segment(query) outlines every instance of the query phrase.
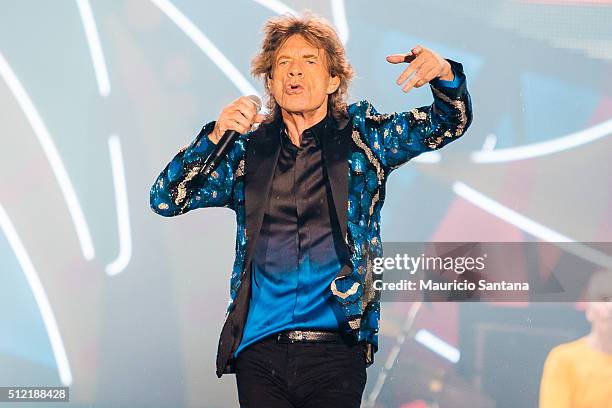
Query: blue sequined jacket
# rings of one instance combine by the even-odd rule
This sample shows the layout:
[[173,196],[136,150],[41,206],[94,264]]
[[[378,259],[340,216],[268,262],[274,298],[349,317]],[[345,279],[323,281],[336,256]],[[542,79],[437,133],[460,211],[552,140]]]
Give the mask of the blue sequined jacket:
[[[347,320],[346,330],[365,344],[367,366],[372,365],[378,346],[378,333],[380,313],[380,292],[373,288],[372,259],[383,255],[380,234],[380,213],[384,202],[386,181],[392,171],[421,153],[438,149],[462,136],[472,121],[471,99],[466,87],[466,80],[461,63],[448,60],[459,80],[458,87],[446,87],[439,82],[430,84],[434,100],[432,104],[401,113],[379,114],[369,101],[361,101],[348,106],[348,119],[340,124],[335,137],[321,143],[333,198],[336,209],[341,231],[351,255],[328,288],[343,310]],[[232,354],[240,342],[247,314],[250,295],[250,264],[263,218],[265,205],[279,151],[278,121],[260,125],[256,130],[241,136],[223,161],[207,178],[199,177],[199,171],[215,147],[208,137],[216,122],[209,122],[191,143],[180,150],[158,177],[150,190],[150,206],[158,214],[167,217],[180,215],[197,208],[210,207],[226,207],[235,211],[237,224],[235,258],[230,283],[230,298],[218,346],[216,369],[218,378],[225,373],[236,373]]]

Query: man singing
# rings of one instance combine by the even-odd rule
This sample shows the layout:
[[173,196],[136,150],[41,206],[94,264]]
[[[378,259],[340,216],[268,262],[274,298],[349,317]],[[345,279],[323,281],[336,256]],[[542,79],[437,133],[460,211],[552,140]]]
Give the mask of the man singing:
[[[368,100],[346,105],[347,91],[354,73],[336,33],[328,23],[314,15],[301,17],[284,16],[266,22],[261,50],[252,60],[251,73],[264,81],[269,114],[261,115],[251,98],[241,97],[224,107],[217,120],[206,124],[192,143],[180,150],[159,176],[151,189],[150,206],[161,216],[176,216],[200,207],[228,207],[235,211],[237,220],[236,255],[230,283],[230,300],[220,338],[217,356],[217,376],[235,372],[241,407],[359,407],[366,380],[366,367],[372,365],[378,346],[380,292],[373,288],[372,259],[383,255],[380,237],[380,212],[384,201],[386,180],[392,171],[423,152],[439,149],[463,135],[472,121],[471,102],[462,65],[419,45],[407,53],[387,56],[389,64],[410,63],[395,82],[406,92],[429,83],[433,94],[433,104],[401,113],[379,114]],[[242,134],[210,176],[201,176],[202,167],[228,129]]]

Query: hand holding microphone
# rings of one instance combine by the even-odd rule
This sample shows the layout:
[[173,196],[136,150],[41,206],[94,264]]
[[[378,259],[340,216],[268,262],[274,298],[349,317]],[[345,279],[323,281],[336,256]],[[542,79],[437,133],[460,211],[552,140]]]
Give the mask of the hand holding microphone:
[[263,121],[265,116],[258,113],[261,108],[262,103],[259,97],[255,95],[242,96],[231,103],[224,108],[216,122],[215,127],[210,138],[216,145],[227,131],[236,131],[239,135],[247,133],[251,128],[254,123],[259,123]]
[[261,102],[260,98],[254,95],[240,97],[225,107],[222,111],[216,123],[210,138],[216,145],[215,149],[208,158],[202,170],[199,174],[202,177],[207,177],[215,169],[231,148],[240,135],[246,133],[250,130],[254,123],[261,123],[266,116],[258,113],[261,108]]

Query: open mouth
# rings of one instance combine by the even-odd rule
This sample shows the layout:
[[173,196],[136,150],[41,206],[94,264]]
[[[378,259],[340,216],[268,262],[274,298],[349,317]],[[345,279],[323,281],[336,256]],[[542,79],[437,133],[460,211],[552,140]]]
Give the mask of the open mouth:
[[304,89],[302,85],[298,84],[288,84],[286,88],[286,92],[289,94],[298,94],[302,92],[303,92]]

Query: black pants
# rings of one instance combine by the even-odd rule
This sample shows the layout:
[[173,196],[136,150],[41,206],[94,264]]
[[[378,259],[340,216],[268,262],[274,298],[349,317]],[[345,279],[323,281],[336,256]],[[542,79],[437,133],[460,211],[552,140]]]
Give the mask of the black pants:
[[277,343],[277,336],[270,336],[244,349],[238,356],[236,363],[236,377],[239,400],[241,408],[303,408],[328,407],[339,408],[359,408],[367,377],[365,357],[363,344],[346,342],[326,343],[322,342],[312,343],[301,342],[291,343]]

